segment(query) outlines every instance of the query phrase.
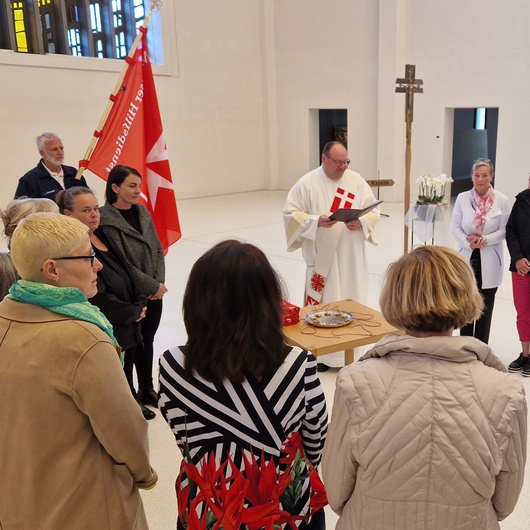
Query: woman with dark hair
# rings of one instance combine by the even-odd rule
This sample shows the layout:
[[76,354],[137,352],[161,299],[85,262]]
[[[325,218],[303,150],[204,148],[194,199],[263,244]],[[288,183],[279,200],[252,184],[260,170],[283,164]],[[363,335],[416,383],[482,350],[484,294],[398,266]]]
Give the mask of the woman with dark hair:
[[529,175],[527,189],[517,194],[506,227],[506,242],[511,257],[509,269],[511,273],[514,305],[516,310],[516,325],[522,350],[518,357],[508,365],[508,369],[511,373],[521,371],[524,377],[530,377],[530,232],[528,228],[530,224],[530,177]]
[[[316,373],[316,361],[311,353],[287,345],[282,330],[282,289],[280,280],[263,252],[253,245],[231,240],[219,243],[203,255],[192,268],[184,295],[183,310],[188,339],[186,345],[166,351],[160,361],[160,408],[172,430],[184,457],[177,481],[178,529],[198,519],[216,520],[224,527],[270,527],[289,523],[300,528],[322,529],[325,525],[323,507],[327,502],[317,470],[327,428],[327,414],[324,395]],[[212,490],[219,492],[213,499]]]
[[380,299],[383,316],[392,325],[404,331],[404,335],[388,334],[355,363],[344,368],[338,375],[330,425],[323,456],[323,475],[331,508],[340,516],[336,530],[448,530],[491,530],[500,528],[498,523],[513,511],[523,486],[527,441],[527,409],[523,386],[507,375],[504,365],[487,345],[473,337],[453,335],[453,331],[479,316],[484,304],[470,266],[456,250],[435,246],[422,246],[414,249],[389,266]]
[[141,328],[143,347],[137,349],[135,364],[138,380],[138,388],[137,397],[141,404],[158,407],[158,397],[153,384],[153,350],[154,338],[160,322],[162,311],[162,297],[166,292],[164,254],[149,211],[139,203],[141,191],[142,179],[137,169],[117,164],[109,173],[106,185],[106,203],[100,210],[100,227],[107,237],[112,240],[133,267],[137,278],[136,287],[139,292],[148,297],[146,314],[141,323]]
[[[134,271],[113,241],[108,238],[99,228],[100,216],[97,198],[89,188],[83,187],[73,187],[57,193],[56,200],[62,214],[76,218],[88,227],[90,240],[96,256],[103,266],[99,273],[97,282],[98,292],[94,297],[90,298],[90,302],[100,308],[113,326],[114,333],[124,353],[124,370],[132,393],[136,398],[136,393],[133,382],[133,369],[137,350],[142,344],[140,329],[140,322],[145,316],[147,301],[147,297],[137,292],[135,285],[136,279]],[[140,407],[145,418],[149,420],[155,418],[155,413],[144,405],[139,403]]]

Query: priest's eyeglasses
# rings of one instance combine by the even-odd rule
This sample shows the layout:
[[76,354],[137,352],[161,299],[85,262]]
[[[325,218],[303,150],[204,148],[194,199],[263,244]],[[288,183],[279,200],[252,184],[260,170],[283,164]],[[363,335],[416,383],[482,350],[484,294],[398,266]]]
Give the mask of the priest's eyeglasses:
[[90,266],[93,267],[96,256],[95,252],[92,252],[92,254],[87,256],[88,255],[82,256],[74,256],[58,257],[52,258],[50,259],[57,260],[81,260],[81,259],[90,261]]
[[326,157],[332,161],[338,166],[344,165],[349,166],[350,162],[351,162],[349,158],[345,161],[339,161],[334,159],[327,155],[325,155]]

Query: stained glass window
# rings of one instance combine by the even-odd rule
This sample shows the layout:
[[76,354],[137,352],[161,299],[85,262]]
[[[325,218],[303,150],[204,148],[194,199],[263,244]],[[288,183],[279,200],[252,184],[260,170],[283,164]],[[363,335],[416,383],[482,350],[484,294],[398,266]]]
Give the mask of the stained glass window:
[[26,26],[23,2],[19,1],[20,2],[12,2],[12,12],[14,24],[16,43],[16,51],[26,53],[29,51],[28,46],[26,30]]
[[0,0],[0,47],[22,53],[32,53],[63,54],[75,56],[89,56],[101,58],[125,58],[137,34],[137,28],[143,23],[149,4],[149,0]]

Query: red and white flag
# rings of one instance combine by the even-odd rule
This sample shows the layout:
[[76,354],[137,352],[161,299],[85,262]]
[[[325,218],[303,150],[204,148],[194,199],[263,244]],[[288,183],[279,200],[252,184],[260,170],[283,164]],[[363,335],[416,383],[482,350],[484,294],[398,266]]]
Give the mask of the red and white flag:
[[94,133],[97,143],[89,159],[80,161],[79,166],[87,169],[106,181],[111,169],[118,164],[133,167],[139,171],[143,178],[141,201],[151,214],[165,253],[170,245],[176,242],[181,236],[181,232],[169,163],[147,44],[147,28],[139,27],[142,35],[134,55],[126,58],[128,67],[118,91],[110,97],[113,105],[101,130]]
[[352,193],[347,191],[341,188],[337,188],[335,196],[332,204],[330,210],[331,214],[341,208],[351,209],[353,205],[353,201],[356,196]]

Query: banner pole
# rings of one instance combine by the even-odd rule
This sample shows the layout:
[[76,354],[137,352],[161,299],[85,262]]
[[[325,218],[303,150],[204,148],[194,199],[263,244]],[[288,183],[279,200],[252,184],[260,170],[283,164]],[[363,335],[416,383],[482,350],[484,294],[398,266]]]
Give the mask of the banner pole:
[[[140,29],[138,32],[127,57],[117,82],[113,91],[110,96],[104,111],[89,145],[82,160],[84,163],[88,162],[97,142],[99,138],[96,134],[99,134],[103,128],[112,108],[114,104],[114,99],[121,88],[123,80],[130,66],[130,65],[127,59],[132,59],[135,54],[143,33]],[[161,5],[161,0],[151,0],[150,5],[150,9],[148,13],[144,18],[142,24],[139,28],[146,28],[152,14],[154,8],[159,9]],[[86,167],[86,166],[79,168],[74,179],[80,180]]]

